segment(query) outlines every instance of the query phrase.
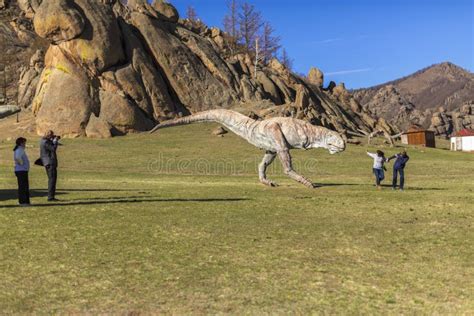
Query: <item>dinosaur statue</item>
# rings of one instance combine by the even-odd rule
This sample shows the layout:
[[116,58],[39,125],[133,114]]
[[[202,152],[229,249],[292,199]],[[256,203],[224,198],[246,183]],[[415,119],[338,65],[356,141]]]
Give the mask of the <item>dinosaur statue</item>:
[[19,107],[11,105],[3,105],[5,106],[0,106],[0,119],[2,119],[17,113],[21,111],[21,110]]
[[259,178],[261,183],[270,186],[277,186],[277,184],[266,177],[266,169],[274,160],[277,155],[283,166],[285,174],[294,180],[310,188],[317,187],[310,180],[299,174],[293,169],[292,162],[292,158],[290,154],[290,149],[299,149],[324,148],[328,149],[331,155],[345,150],[345,143],[342,137],[336,132],[323,127],[313,125],[305,121],[293,118],[279,117],[258,121],[236,112],[228,110],[218,109],[201,112],[192,115],[172,120],[166,121],[156,126],[150,133],[153,133],[160,129],[174,126],[185,125],[197,122],[216,122],[221,124],[253,145],[266,151],[262,161],[259,165]]

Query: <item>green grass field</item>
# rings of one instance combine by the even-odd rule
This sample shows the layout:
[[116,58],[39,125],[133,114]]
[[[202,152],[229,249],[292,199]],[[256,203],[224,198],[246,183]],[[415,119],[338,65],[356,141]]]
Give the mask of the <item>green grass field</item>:
[[[408,148],[411,159],[407,168],[407,191],[398,193],[385,186],[381,192],[374,189],[371,171],[372,160],[365,155],[365,146],[350,146],[344,153],[331,156],[325,150],[293,151],[296,168],[323,187],[310,190],[284,176],[277,160],[269,176],[281,184],[279,188],[269,188],[258,184],[256,168],[264,153],[233,135],[218,138],[209,134],[215,125],[196,125],[164,130],[155,135],[135,135],[107,140],[67,139],[60,151],[59,204],[46,203],[46,176],[44,170],[35,166],[30,175],[34,208],[16,208],[16,180],[12,171],[12,145],[4,141],[0,146],[0,313],[89,313],[258,314],[316,313],[333,314],[474,314],[474,155],[439,149]],[[30,140],[28,151],[31,161],[38,157],[37,140]],[[400,148],[385,148],[386,153],[395,153]],[[385,183],[389,185],[390,168]]]

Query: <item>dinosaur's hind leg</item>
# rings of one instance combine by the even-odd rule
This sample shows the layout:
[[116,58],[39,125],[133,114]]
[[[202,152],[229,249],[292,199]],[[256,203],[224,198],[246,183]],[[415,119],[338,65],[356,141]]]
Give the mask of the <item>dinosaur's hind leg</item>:
[[282,151],[278,152],[279,158],[283,166],[285,174],[287,175],[294,180],[299,182],[308,187],[309,188],[314,188],[315,186],[310,180],[299,174],[294,170],[292,164],[292,159],[288,149],[284,151]]
[[266,185],[274,187],[278,185],[277,184],[266,177],[266,170],[269,165],[273,162],[276,156],[276,152],[267,151],[262,161],[259,165],[259,176],[260,182]]

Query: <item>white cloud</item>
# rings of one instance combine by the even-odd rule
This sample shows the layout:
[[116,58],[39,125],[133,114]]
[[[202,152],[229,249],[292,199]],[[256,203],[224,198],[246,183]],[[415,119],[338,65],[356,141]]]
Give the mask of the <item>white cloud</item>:
[[340,41],[344,40],[341,38],[328,38],[330,39],[326,39],[313,42],[315,44],[327,44]]
[[362,68],[360,69],[355,69],[345,70],[330,72],[325,73],[325,76],[331,76],[336,75],[349,74],[354,73],[367,72],[372,70],[372,68]]

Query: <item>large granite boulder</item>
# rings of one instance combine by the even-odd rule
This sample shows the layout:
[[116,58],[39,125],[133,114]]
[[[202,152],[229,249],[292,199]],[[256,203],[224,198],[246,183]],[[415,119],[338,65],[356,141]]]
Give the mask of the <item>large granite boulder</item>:
[[37,131],[39,135],[43,135],[47,130],[53,130],[60,135],[71,137],[85,136],[85,128],[93,110],[97,111],[96,103],[92,94],[91,96],[91,83],[86,73],[77,65],[69,61],[58,46],[51,46],[46,55],[45,61],[46,67],[42,73],[33,103],[32,110],[36,115]]
[[215,77],[198,56],[176,36],[160,21],[144,14],[133,12],[131,15],[131,20],[134,26],[140,31],[156,62],[160,65],[172,88],[186,107],[190,107],[196,110],[203,110],[212,108],[218,106],[228,106],[236,101],[233,90],[225,85],[222,81]]
[[178,22],[179,18],[179,14],[175,7],[165,1],[161,0],[153,0],[151,7],[160,15],[159,17],[167,21],[175,23]]
[[321,70],[317,69],[319,68],[312,67],[309,72],[308,75],[308,81],[313,84],[321,88],[323,87],[324,81],[324,75]]
[[102,119],[91,114],[88,124],[86,128],[86,133],[87,137],[94,138],[108,138],[112,137],[112,127],[109,123]]
[[84,30],[86,17],[75,7],[70,5],[69,1],[63,0],[58,0],[54,1],[45,1],[35,10],[34,21],[35,32],[42,37],[51,40],[52,43],[58,44],[62,42],[71,40],[79,36]]

